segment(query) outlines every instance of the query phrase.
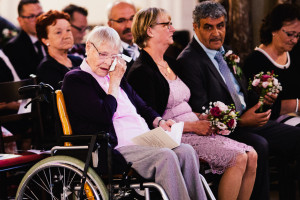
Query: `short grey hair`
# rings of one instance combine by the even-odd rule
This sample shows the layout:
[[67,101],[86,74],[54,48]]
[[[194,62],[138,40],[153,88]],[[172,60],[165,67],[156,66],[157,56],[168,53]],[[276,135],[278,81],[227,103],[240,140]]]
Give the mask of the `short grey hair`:
[[121,50],[122,48],[121,40],[119,34],[112,28],[105,26],[97,26],[88,34],[86,43],[87,42],[93,43],[94,45],[98,46],[106,42],[108,42],[112,47],[113,48],[117,48]]
[[130,5],[136,10],[136,8],[132,1],[130,0],[115,0],[115,1],[108,4],[106,8],[108,20],[112,19],[111,18],[111,11],[114,6],[120,3],[126,3]]
[[204,19],[209,17],[215,19],[219,18],[223,16],[225,17],[225,23],[227,20],[227,13],[224,7],[219,3],[215,1],[203,1],[196,5],[196,6],[193,12],[193,23],[196,23],[200,28],[200,19]]

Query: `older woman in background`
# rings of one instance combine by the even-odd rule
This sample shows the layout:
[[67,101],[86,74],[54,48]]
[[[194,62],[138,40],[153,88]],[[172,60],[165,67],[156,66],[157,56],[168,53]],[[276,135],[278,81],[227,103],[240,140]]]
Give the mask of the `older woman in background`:
[[298,59],[299,55],[289,53],[299,40],[300,34],[300,10],[298,6],[286,3],[276,5],[268,15],[264,19],[260,29],[260,36],[261,44],[245,59],[243,70],[247,78],[253,79],[254,75],[262,72],[272,71],[279,77],[277,77],[282,86],[282,93],[281,91],[275,103],[272,107],[272,114],[271,118],[276,119],[279,121],[295,126],[300,124],[300,119],[298,115],[297,119],[289,119],[293,117],[285,114],[292,113],[295,115],[299,110],[300,89],[295,90],[294,88],[300,88],[299,78],[300,68],[295,61]]
[[[160,126],[167,131],[174,122],[171,120],[161,121],[158,113],[145,104],[143,100],[139,97],[123,77],[126,70],[126,63],[119,55],[121,48],[121,41],[117,32],[113,29],[109,27],[97,27],[92,30],[87,39],[86,46],[87,57],[83,61],[79,69],[72,70],[65,75],[63,82],[62,89],[65,99],[66,105],[73,131],[80,134],[89,133],[97,133],[100,131],[106,131],[110,133],[111,139],[111,143],[115,151],[120,152],[127,162],[133,162],[132,168],[136,170],[141,176],[147,179],[153,179],[164,188],[170,200],[196,199],[206,200],[206,196],[199,175],[199,162],[196,153],[190,145],[183,144],[173,149],[135,145],[131,139],[148,131],[154,127]],[[111,66],[114,60],[116,61],[115,69],[111,71]]]
[[249,199],[252,192],[255,179],[257,154],[253,148],[244,144],[220,135],[210,136],[211,132],[210,123],[206,120],[199,119],[192,110],[188,103],[190,96],[190,90],[175,73],[176,71],[176,62],[170,58],[164,57],[164,53],[173,42],[172,36],[175,30],[172,25],[171,18],[164,9],[156,8],[148,8],[139,11],[135,16],[133,21],[132,30],[134,40],[142,49],[140,56],[135,62],[128,74],[128,81],[145,102],[160,114],[163,119],[172,119],[177,122],[184,121],[184,133],[182,137],[182,142],[192,145],[200,158],[208,162],[212,169],[213,173],[223,174],[219,185],[218,194],[218,199]]
[[73,55],[68,55],[68,50],[73,46],[74,42],[71,30],[70,18],[68,14],[66,13],[55,10],[51,10],[45,13],[44,13],[37,18],[36,27],[38,39],[47,47],[48,51],[48,55],[41,62],[37,69],[37,76],[39,80],[52,86],[56,89],[60,88],[59,82],[63,80],[64,75],[69,71],[77,67],[81,64],[82,60],[81,58]]

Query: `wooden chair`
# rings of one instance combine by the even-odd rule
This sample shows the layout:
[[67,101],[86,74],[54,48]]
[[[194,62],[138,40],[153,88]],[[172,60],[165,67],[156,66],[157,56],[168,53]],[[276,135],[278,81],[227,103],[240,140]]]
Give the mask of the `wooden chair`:
[[[17,113],[0,116],[0,127],[8,123],[24,121],[29,122],[33,126],[28,127],[32,130],[31,134],[26,133],[19,133],[12,136],[6,137],[2,137],[2,132],[0,128],[0,154],[2,154],[2,158],[6,156],[4,148],[4,143],[15,141],[20,141],[21,143],[25,135],[31,139],[33,144],[39,143],[39,138],[43,133],[43,129],[39,114],[40,112],[38,104],[39,103],[35,103],[37,99],[36,93],[19,94],[19,88],[23,86],[36,84],[36,78],[37,77],[33,76],[28,79],[20,80],[22,81],[0,83],[0,102],[8,102],[17,101],[30,98],[34,100],[30,112],[26,113],[19,114]],[[15,174],[16,170],[20,170],[24,171],[30,168],[34,164],[45,157],[45,155],[39,155],[31,153],[24,151],[20,151],[15,153],[20,155],[18,157],[6,159],[0,159],[0,199],[4,199],[8,198],[7,189],[10,184],[10,181],[13,180],[14,184],[19,184],[18,179],[14,176],[10,176]]]

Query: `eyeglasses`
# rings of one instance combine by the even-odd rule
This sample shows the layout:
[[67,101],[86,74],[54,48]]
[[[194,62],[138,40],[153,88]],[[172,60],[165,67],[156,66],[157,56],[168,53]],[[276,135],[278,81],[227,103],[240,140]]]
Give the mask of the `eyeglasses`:
[[163,26],[168,28],[169,30],[171,28],[172,24],[171,20],[170,22],[154,23],[156,24],[154,25],[163,25]]
[[286,31],[283,29],[281,29],[288,37],[293,39],[294,38],[299,39],[300,37],[300,33],[297,33],[293,31],[291,32]]
[[121,54],[117,54],[111,55],[104,53],[100,53],[96,47],[93,43],[91,43],[94,47],[98,53],[101,60],[104,60],[110,58],[110,61],[114,60],[115,58],[123,56]]
[[81,28],[72,24],[71,23],[71,27],[75,28],[76,30],[82,33],[86,31],[86,30],[90,30],[90,27],[89,26]]
[[133,16],[128,19],[124,18],[120,18],[117,20],[111,19],[109,20],[120,24],[124,24],[128,22],[128,21],[131,22],[133,21]]
[[42,13],[38,13],[40,14],[27,16],[20,15],[20,17],[25,19],[32,20],[40,16]]

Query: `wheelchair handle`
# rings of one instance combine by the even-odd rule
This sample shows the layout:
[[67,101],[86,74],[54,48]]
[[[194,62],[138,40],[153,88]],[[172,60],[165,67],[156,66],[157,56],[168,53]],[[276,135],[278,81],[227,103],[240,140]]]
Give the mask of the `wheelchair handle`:
[[42,82],[37,85],[31,85],[23,86],[18,89],[19,94],[22,95],[34,92],[42,91],[44,89],[49,89],[50,91],[54,91],[54,89],[51,85],[43,83],[44,82]]

